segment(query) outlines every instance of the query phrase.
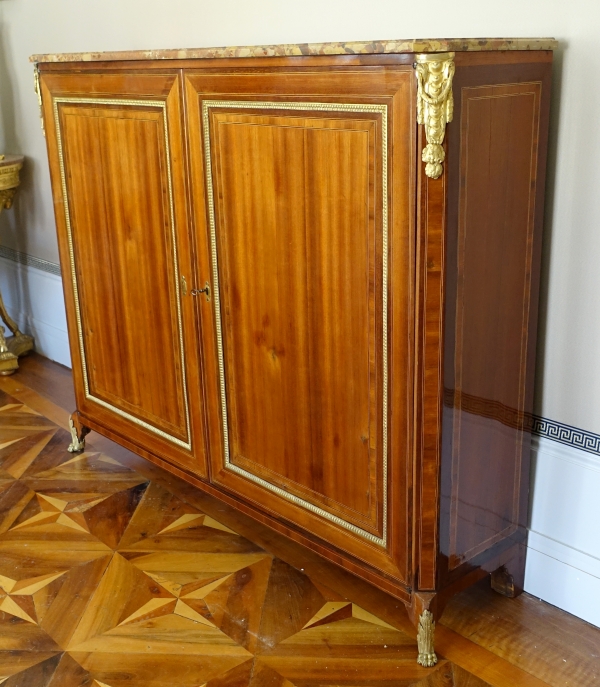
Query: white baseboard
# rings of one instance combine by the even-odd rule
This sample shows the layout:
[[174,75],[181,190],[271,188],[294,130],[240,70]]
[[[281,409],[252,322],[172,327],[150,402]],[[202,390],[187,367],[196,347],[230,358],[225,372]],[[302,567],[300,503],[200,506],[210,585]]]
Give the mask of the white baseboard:
[[0,256],[0,288],[7,310],[22,331],[34,337],[36,351],[48,358],[71,368],[71,366],[62,283],[60,276],[36,268],[30,265],[25,265]]
[[530,514],[530,526],[525,584],[526,591],[572,614],[600,627],[600,528],[599,505],[600,483],[600,456],[542,437],[535,437],[532,446],[532,488]]
[[527,563],[525,581],[525,591],[595,626],[600,627],[600,578],[586,573],[581,570],[529,547],[527,555]]

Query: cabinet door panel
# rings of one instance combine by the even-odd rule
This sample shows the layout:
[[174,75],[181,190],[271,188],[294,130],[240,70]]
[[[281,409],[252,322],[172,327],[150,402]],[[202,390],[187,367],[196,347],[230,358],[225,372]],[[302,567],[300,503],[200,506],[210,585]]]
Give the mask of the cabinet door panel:
[[[217,245],[223,277],[220,283],[225,383],[229,392],[230,462],[377,533],[378,527],[376,504],[381,500],[381,474],[377,480],[378,419],[369,402],[377,397],[377,377],[381,378],[382,356],[375,356],[375,242],[373,200],[375,149],[376,121],[217,113],[213,117],[214,180],[217,203]],[[338,301],[345,294],[344,308]]]
[[[205,218],[210,250],[200,267],[210,273],[214,297],[212,311],[204,309],[205,347],[213,346],[217,363],[206,376],[212,376],[211,428],[212,481],[404,580],[408,541],[400,529],[405,523],[408,438],[405,431],[392,461],[389,444],[390,226],[389,180],[392,119],[406,141],[397,154],[409,156],[408,132],[410,83],[406,70],[367,83],[373,94],[349,100],[343,85],[361,80],[356,74],[328,74],[321,99],[313,93],[303,95],[302,90],[315,85],[294,77],[294,93],[274,94],[274,83],[289,91],[286,74],[249,75],[243,86],[250,94],[226,92],[233,82],[240,91],[239,76],[188,75],[189,120],[197,223]],[[398,266],[405,283],[396,298],[402,300],[406,321],[396,324],[409,341],[409,177],[410,163],[405,158],[397,169],[406,179],[394,224]],[[400,477],[393,491],[403,515],[390,518],[390,474]],[[409,375],[398,381],[408,396],[411,387]],[[214,328],[214,342],[206,341],[210,325]],[[257,96],[261,88],[268,93],[268,99]]]
[[[117,423],[145,446],[164,447],[164,454],[174,452],[180,461],[205,475],[201,425],[192,426],[188,386],[198,384],[197,346],[186,344],[185,337],[194,334],[193,311],[184,304],[179,284],[189,251],[186,235],[186,213],[177,81],[173,76],[166,96],[159,92],[156,100],[126,91],[82,97],[73,92],[82,84],[54,76],[46,78],[46,87],[52,90],[53,128],[49,145],[56,145],[55,194],[61,194],[62,206],[57,206],[59,233],[68,261],[62,260],[68,289],[72,295],[72,307],[69,311],[74,337],[74,352],[81,371],[80,410],[113,429]],[[89,76],[79,78],[88,93],[103,83],[99,77]],[[164,91],[164,77],[157,81],[148,79],[145,85]],[[192,439],[198,438],[198,460],[193,458]]]

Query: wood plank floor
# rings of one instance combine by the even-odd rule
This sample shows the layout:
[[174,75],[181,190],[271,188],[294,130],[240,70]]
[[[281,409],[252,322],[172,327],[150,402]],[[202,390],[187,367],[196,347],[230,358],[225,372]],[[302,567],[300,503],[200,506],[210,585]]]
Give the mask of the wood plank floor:
[[515,601],[499,597],[484,583],[457,596],[448,607],[436,631],[440,662],[434,670],[416,665],[416,641],[401,603],[95,433],[89,436],[85,453],[74,456],[65,451],[70,439],[65,429],[74,401],[70,371],[35,355],[21,360],[18,374],[0,379],[0,686],[5,687],[202,687],[240,687],[395,686],[443,687],[600,685],[600,630],[525,594]]

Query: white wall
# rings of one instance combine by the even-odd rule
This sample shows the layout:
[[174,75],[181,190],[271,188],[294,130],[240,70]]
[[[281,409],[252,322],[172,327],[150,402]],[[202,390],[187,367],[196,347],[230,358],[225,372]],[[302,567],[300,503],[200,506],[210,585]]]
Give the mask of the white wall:
[[[600,268],[600,101],[600,3],[596,0],[497,0],[493,3],[480,0],[409,2],[398,0],[304,0],[292,3],[285,0],[86,0],[0,0],[0,150],[28,156],[15,209],[0,216],[0,243],[50,261],[58,261],[44,139],[41,134],[29,55],[33,53],[330,41],[452,36],[556,36],[562,43],[556,54],[549,169],[540,348],[536,413],[600,434]],[[590,476],[567,449],[557,459],[549,442],[537,451],[534,487],[532,550],[528,571],[528,590],[581,615],[591,589],[600,599],[600,553],[598,529],[584,524],[599,521],[597,499],[589,493]],[[62,323],[62,306],[56,298],[43,309],[43,324]],[[576,600],[559,596],[562,583],[572,590]],[[577,531],[568,530],[556,513],[571,514],[566,522]],[[577,582],[577,574],[585,568],[586,579]],[[600,458],[589,455],[593,465],[600,465]],[[587,618],[598,623],[600,613]],[[586,584],[589,594],[580,593]]]

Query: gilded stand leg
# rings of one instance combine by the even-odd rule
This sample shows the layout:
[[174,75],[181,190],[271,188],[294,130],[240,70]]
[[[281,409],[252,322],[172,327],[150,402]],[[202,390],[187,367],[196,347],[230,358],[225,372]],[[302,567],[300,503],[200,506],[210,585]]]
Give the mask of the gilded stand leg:
[[17,325],[9,315],[4,304],[1,293],[0,295],[0,316],[14,336],[4,343],[8,350],[16,357],[24,355],[33,349],[33,338],[20,332]]
[[[11,375],[18,367],[18,357],[32,349],[33,345],[33,339],[21,333],[16,324],[9,316],[0,293],[0,317],[8,327],[14,336],[7,342],[4,335],[4,330],[0,323],[0,375]],[[16,191],[19,184],[19,172],[23,164],[23,156],[8,156],[1,154],[0,159],[0,211],[11,208]]]
[[0,324],[0,375],[5,376],[12,374],[18,369],[18,360],[17,356],[9,350],[6,344],[3,327]]
[[76,411],[69,417],[69,426],[72,437],[72,441],[67,450],[72,453],[82,452],[85,448],[85,437],[90,431],[90,429],[81,423],[78,411]]

